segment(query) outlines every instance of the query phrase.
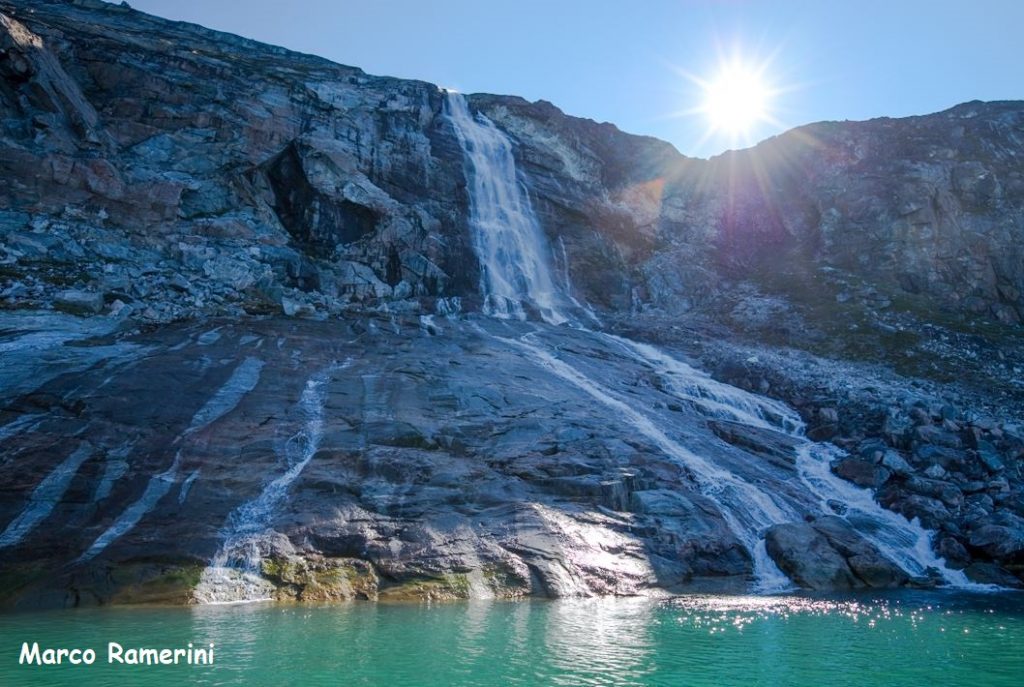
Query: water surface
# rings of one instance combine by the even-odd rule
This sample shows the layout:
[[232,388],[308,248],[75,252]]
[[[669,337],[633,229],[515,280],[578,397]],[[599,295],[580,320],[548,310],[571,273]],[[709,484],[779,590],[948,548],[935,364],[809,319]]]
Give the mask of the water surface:
[[[398,605],[359,603],[317,607],[258,604],[180,608],[121,608],[0,615],[0,685],[280,685],[709,685],[848,685],[869,686],[1020,685],[1024,678],[1024,597],[1016,594],[965,595],[921,592],[867,597],[739,597],[695,596],[666,601],[619,599]],[[214,665],[131,666],[106,664],[106,642],[158,648],[215,643]],[[99,656],[93,666],[19,666],[18,653],[23,640],[53,647],[93,647]]]

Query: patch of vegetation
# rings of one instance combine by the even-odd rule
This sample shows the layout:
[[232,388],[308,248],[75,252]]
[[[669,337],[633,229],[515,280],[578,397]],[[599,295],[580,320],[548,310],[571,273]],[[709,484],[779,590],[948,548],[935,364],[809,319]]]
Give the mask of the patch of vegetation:
[[357,598],[374,599],[377,595],[378,577],[370,564],[352,559],[323,558],[315,556],[311,558],[293,558],[279,557],[266,559],[262,562],[261,573],[278,587],[279,596],[305,601],[333,601]]
[[408,580],[380,590],[379,598],[383,600],[403,601],[408,600],[452,600],[470,598],[470,583],[466,574],[458,573],[447,573],[436,577],[421,577]]

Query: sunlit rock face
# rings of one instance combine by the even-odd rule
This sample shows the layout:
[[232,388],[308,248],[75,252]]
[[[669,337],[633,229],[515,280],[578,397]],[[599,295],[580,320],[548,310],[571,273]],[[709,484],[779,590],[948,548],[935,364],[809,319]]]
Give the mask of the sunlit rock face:
[[770,588],[773,579],[821,589],[927,585],[961,580],[1019,586],[1024,553],[1021,308],[1024,105],[974,102],[925,118],[811,125],[709,161],[684,158],[669,144],[566,115],[549,103],[480,94],[466,96],[468,122],[483,113],[511,152],[512,175],[534,217],[552,307],[572,323],[652,342],[712,372],[718,381],[603,334],[547,324],[526,304],[526,322],[483,319],[482,262],[474,252],[472,161],[435,85],[367,75],[360,70],[101,2],[0,2],[0,546],[0,604],[19,607],[160,601],[205,603],[256,599],[425,598],[621,595],[669,590]]

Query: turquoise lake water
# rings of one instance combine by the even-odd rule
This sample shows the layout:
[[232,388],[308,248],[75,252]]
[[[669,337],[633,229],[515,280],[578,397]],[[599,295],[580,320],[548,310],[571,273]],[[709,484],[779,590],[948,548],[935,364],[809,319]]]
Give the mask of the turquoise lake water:
[[[319,607],[268,604],[180,608],[123,608],[0,615],[0,685],[379,685],[391,687],[403,685],[832,685],[934,687],[941,685],[1024,685],[1024,594],[965,595],[921,592],[877,597],[740,597],[696,596],[664,601],[625,599],[462,603],[410,605],[358,603]],[[214,665],[107,665],[107,642],[117,642],[126,647],[175,648],[214,643]],[[26,666],[17,664],[22,641],[55,648],[92,647],[98,655],[94,665]]]

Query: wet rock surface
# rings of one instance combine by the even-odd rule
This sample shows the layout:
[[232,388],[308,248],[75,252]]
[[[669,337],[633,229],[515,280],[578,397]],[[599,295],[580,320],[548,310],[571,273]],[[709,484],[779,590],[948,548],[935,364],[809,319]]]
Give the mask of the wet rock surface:
[[[232,514],[295,466],[294,444],[309,441],[301,398],[311,378],[324,374],[322,421],[317,448],[258,532],[259,574],[273,583],[275,597],[304,599],[629,594],[660,588],[746,587],[752,575],[752,562],[714,504],[700,494],[685,466],[650,445],[621,420],[594,408],[590,397],[560,382],[508,341],[537,329],[533,326],[447,321],[426,332],[415,318],[354,317],[323,323],[279,319],[167,327],[129,338],[117,355],[97,354],[80,372],[64,374],[7,405],[0,422],[4,431],[2,521],[11,522],[32,505],[34,490],[72,456],[81,455],[47,512],[4,538],[5,604],[18,606],[188,599],[232,527]],[[667,394],[644,386],[649,370],[583,332],[567,339],[602,354],[597,370],[615,377],[641,408],[663,405]],[[703,432],[701,415],[688,410],[678,432],[695,434],[689,443],[738,466],[750,458]],[[503,371],[500,384],[480,383],[497,367]]]
[[[480,309],[480,269],[470,240],[465,160],[435,85],[363,74],[362,70],[99,2],[0,2],[0,526],[0,591],[7,606],[194,600],[242,507],[273,502],[243,543],[259,550],[247,571],[277,597],[305,599],[630,594],[656,589],[748,589],[757,563],[697,475],[627,419],[513,344],[534,328],[545,350],[631,402],[677,443],[736,474],[772,485],[795,510],[768,530],[767,553],[794,581],[811,588],[884,587],[935,582],[908,575],[842,524],[848,503],[818,504],[798,477],[802,439],[770,420],[768,428],[715,415],[602,337],[554,328],[441,317]],[[726,383],[791,405],[806,424],[806,437],[838,445],[831,472],[874,493],[880,504],[933,530],[932,549],[974,582],[1012,586],[1024,575],[1024,347],[1021,336],[1024,105],[974,102],[924,117],[816,124],[710,161],[683,158],[669,144],[566,115],[549,103],[479,94],[466,98],[510,138],[521,180],[548,241],[558,288],[578,303],[586,324],[662,346]],[[314,432],[304,395],[309,383],[324,391],[322,427]]]
[[801,586],[811,589],[844,589],[900,587],[909,581],[907,574],[889,560],[855,531],[843,519],[833,516],[826,516],[807,523],[794,523],[777,525],[768,530],[766,537],[767,550],[783,571]]

